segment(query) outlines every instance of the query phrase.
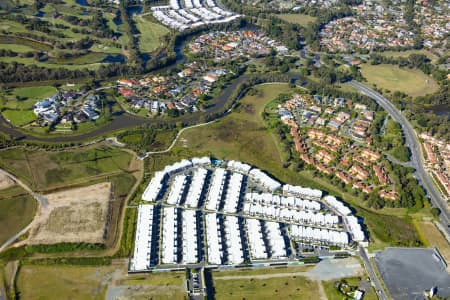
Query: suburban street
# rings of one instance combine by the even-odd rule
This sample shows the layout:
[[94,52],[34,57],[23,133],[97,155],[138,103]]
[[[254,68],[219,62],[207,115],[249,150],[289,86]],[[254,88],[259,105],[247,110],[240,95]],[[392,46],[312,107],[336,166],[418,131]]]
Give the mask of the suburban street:
[[425,169],[423,158],[422,160],[421,147],[418,138],[412,126],[401,112],[387,99],[380,94],[369,88],[363,84],[354,80],[348,83],[349,84],[374,100],[385,109],[392,119],[401,124],[405,138],[405,143],[409,148],[411,153],[411,157],[410,159],[412,167],[416,169],[416,177],[425,189],[431,200],[431,204],[441,210],[440,219],[444,227],[448,234],[449,228],[449,224],[450,214],[447,203],[433,182],[431,178]]

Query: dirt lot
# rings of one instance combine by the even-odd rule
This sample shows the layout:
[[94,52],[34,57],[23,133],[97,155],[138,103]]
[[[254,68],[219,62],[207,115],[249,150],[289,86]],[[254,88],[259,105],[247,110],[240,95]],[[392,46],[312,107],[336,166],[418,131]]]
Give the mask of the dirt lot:
[[2,190],[12,186],[16,183],[6,175],[1,173],[0,174],[0,190]]
[[104,242],[105,231],[107,224],[111,195],[111,183],[101,183],[85,187],[67,190],[46,195],[44,197],[48,200],[42,202],[41,208],[31,227],[30,236],[28,243],[33,244],[49,244],[65,242],[76,242],[99,243]]

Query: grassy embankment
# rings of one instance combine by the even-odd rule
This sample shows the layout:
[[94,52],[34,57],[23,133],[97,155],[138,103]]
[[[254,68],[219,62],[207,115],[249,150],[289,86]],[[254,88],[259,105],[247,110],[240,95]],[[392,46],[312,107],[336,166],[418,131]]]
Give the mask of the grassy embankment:
[[392,91],[390,92],[398,91],[403,92],[413,97],[420,96],[436,92],[439,87],[433,78],[416,69],[402,69],[397,66],[384,64],[378,65],[362,64],[361,69],[362,75],[366,78],[369,84],[375,85],[380,88]]

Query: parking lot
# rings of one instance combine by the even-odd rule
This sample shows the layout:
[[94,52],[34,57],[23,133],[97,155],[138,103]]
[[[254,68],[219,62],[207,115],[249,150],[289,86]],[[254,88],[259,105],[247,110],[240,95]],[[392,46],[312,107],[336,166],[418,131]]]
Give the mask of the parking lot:
[[433,249],[405,248],[389,248],[376,254],[375,261],[378,269],[393,299],[399,300],[404,299],[427,299],[423,291],[428,291],[433,287],[437,287],[437,294],[442,297],[450,297],[450,276],[446,271],[446,266],[437,252]]

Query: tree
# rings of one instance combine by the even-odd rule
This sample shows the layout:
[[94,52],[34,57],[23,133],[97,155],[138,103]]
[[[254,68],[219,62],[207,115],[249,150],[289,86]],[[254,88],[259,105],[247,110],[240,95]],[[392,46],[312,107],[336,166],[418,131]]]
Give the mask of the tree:
[[439,208],[435,207],[434,206],[431,210],[431,214],[436,218],[438,218],[441,212]]

